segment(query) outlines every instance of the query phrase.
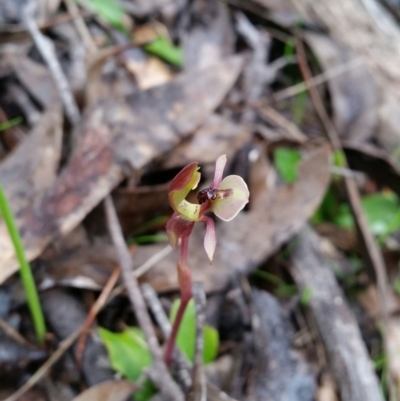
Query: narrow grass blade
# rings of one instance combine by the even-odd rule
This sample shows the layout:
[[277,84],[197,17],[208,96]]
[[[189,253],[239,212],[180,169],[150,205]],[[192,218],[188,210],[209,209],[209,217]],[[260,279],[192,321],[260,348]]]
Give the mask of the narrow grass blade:
[[0,211],[6,225],[14,247],[20,267],[20,273],[22,281],[27,298],[28,306],[32,317],[35,330],[38,341],[41,343],[43,342],[46,330],[43,313],[41,307],[37,290],[32,273],[31,268],[26,258],[22,242],[11,210],[3,188],[0,184]]

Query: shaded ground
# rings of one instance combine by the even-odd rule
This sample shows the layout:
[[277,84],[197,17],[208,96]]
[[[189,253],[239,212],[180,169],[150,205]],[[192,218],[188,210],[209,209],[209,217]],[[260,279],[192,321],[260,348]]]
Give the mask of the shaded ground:
[[[20,276],[18,259],[4,221],[0,220],[0,400],[96,401],[141,400],[379,401],[400,399],[399,251],[400,205],[399,145],[400,55],[399,5],[395,0],[253,1],[169,0],[50,0],[22,1],[3,0],[0,4],[0,184],[4,188],[33,271],[47,325],[44,344],[37,341]],[[227,154],[226,174],[241,175],[250,189],[250,203],[229,223],[215,218],[217,245],[212,266],[204,250],[204,224],[196,224],[190,238],[188,262],[193,278],[195,299],[183,321],[171,368],[164,365],[162,354],[180,298],[176,265],[179,255],[168,244],[165,226],[173,211],[167,201],[171,181],[184,166],[196,160],[202,169],[199,189],[210,187],[213,178],[216,159]],[[197,188],[186,199],[196,203]]]

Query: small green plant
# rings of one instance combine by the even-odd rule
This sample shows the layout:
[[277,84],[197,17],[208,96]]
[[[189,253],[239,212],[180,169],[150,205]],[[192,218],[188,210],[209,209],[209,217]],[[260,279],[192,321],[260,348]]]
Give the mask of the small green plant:
[[280,147],[274,151],[273,157],[275,166],[285,183],[291,184],[297,180],[298,174],[298,165],[301,159],[301,155],[295,149]]
[[[138,328],[130,327],[120,333],[115,333],[103,328],[98,329],[99,334],[103,341],[107,349],[111,365],[114,370],[120,373],[126,378],[139,384],[142,380],[141,389],[135,395],[135,399],[139,401],[146,401],[157,392],[150,381],[146,379],[143,382],[143,370],[152,364],[152,359],[143,332]],[[189,361],[194,362],[194,348],[196,332],[196,320],[194,303],[192,300],[188,305],[181,323],[177,339],[177,346],[187,357]],[[204,342],[203,359],[205,364],[212,362],[216,357],[219,345],[219,336],[217,330],[207,325],[204,328]],[[173,303],[171,310],[170,317],[171,323],[175,319],[177,310],[179,309],[179,301]]]
[[297,289],[296,285],[291,284],[287,284],[284,280],[277,276],[269,272],[262,270],[258,270],[253,271],[253,276],[258,277],[274,285],[275,287],[274,291],[273,291],[276,296],[285,298],[289,298],[293,296],[298,293],[298,289]]
[[[361,200],[362,207],[367,219],[368,224],[373,234],[385,238],[393,232],[400,229],[400,220],[398,216],[399,210],[399,201],[397,196],[392,192],[386,192],[384,193],[379,193],[363,196]],[[340,227],[353,229],[355,227],[355,223],[348,203],[340,205],[337,216],[335,217],[334,222]]]
[[22,121],[22,117],[19,116],[7,121],[0,123],[0,132],[15,126],[21,123]]
[[[142,331],[138,328],[131,327],[120,333],[115,333],[103,328],[98,329],[99,334],[103,341],[107,349],[111,365],[114,370],[120,373],[126,378],[136,383],[142,377],[143,369],[151,365],[152,361],[151,355]],[[142,384],[140,390],[135,395],[136,401],[147,401],[156,391],[154,387],[150,381],[146,379]]]
[[301,294],[300,300],[300,304],[303,306],[308,306],[310,302],[312,296],[312,292],[311,288],[307,287],[305,288],[304,288]]
[[249,190],[243,179],[236,175],[231,175],[222,179],[227,156],[223,155],[217,159],[215,173],[211,187],[201,190],[197,197],[199,204],[190,203],[186,199],[190,191],[196,188],[200,180],[200,176],[198,163],[192,162],[180,171],[172,181],[169,190],[169,202],[174,212],[166,226],[167,233],[170,244],[173,248],[180,245],[180,255],[177,266],[179,284],[181,296],[181,302],[177,311],[171,334],[166,346],[165,359],[168,366],[171,360],[177,334],[186,308],[192,296],[192,284],[191,273],[187,263],[189,237],[196,222],[204,222],[206,226],[206,232],[204,242],[204,246],[211,264],[216,246],[216,239],[215,224],[213,219],[204,214],[208,212],[212,212],[221,219],[225,221],[230,221],[242,210],[249,200]]
[[[176,340],[176,345],[185,355],[189,361],[194,362],[194,358],[196,335],[196,314],[194,302],[192,299],[188,304],[183,316],[178,332]],[[219,343],[219,332],[211,326],[205,325],[203,335],[204,342],[203,353],[203,361],[205,365],[215,360],[218,351]],[[173,325],[181,302],[177,299],[173,304],[170,311],[170,321]]]
[[169,40],[162,36],[160,36],[150,43],[143,46],[143,49],[147,52],[156,56],[164,60],[170,64],[176,67],[182,67],[183,63],[183,52],[181,48],[176,46]]
[[164,234],[150,234],[148,235],[143,235],[137,236],[132,239],[131,243],[141,244],[158,243],[163,243],[168,242],[168,237]]
[[38,294],[30,266],[26,258],[24,249],[15,221],[3,188],[0,184],[0,212],[3,217],[5,223],[12,241],[20,267],[20,273],[24,289],[26,294],[28,306],[31,314],[37,339],[41,343],[43,342],[46,330],[44,318],[40,303]]
[[97,14],[101,19],[112,26],[116,29],[122,32],[127,32],[130,24],[130,18],[125,12],[123,8],[117,1],[113,0],[77,0],[80,4]]

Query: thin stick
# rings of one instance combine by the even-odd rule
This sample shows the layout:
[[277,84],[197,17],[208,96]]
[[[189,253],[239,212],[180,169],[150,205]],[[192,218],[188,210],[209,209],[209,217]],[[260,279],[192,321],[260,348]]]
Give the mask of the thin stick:
[[339,65],[327,70],[320,74],[313,77],[311,76],[303,82],[284,89],[280,91],[274,93],[272,96],[276,101],[280,101],[297,95],[305,91],[310,90],[311,87],[315,87],[334,78],[354,69],[361,67],[364,63],[363,58],[359,57],[353,59],[346,63]]
[[[373,236],[368,226],[365,214],[361,206],[361,201],[358,189],[353,177],[343,176],[350,205],[369,258],[374,270],[377,282],[382,321],[386,332],[388,327],[389,321],[388,302],[386,293],[387,281],[387,275],[385,263],[383,257]],[[329,139],[335,151],[341,151],[345,162],[344,168],[348,168],[348,164],[342,148],[339,136],[325,108],[321,97],[318,91],[315,87],[311,86],[309,88],[310,95],[316,111],[325,129]],[[299,66],[304,79],[307,83],[312,77],[310,69],[307,62],[305,50],[302,40],[296,35],[296,47]],[[392,393],[393,385],[390,375],[387,376],[388,383]],[[387,341],[386,336],[383,336],[384,350],[388,351]]]
[[85,321],[82,327],[82,332],[76,347],[75,358],[79,367],[80,367],[82,358],[89,329],[98,313],[103,307],[106,303],[109,296],[111,292],[119,278],[121,269],[118,265],[114,269],[111,275],[99,296],[96,301],[91,308]]
[[31,376],[27,382],[14,393],[10,396],[3,401],[17,401],[25,393],[36,384],[45,376],[48,371],[64,354],[72,345],[79,335],[82,329],[82,325],[81,327],[60,343],[58,348],[42,366]]
[[[172,328],[167,316],[155,291],[149,284],[143,284],[142,287],[143,294],[149,307],[151,310],[157,323],[161,330],[164,339],[168,339]],[[190,376],[190,372],[192,368],[192,364],[179,349],[175,349],[173,356],[173,360],[177,365],[179,369],[177,375],[184,386],[185,389],[189,389],[192,384],[192,380]],[[237,401],[229,396],[209,381],[206,382],[208,401]]]
[[151,257],[149,259],[136,269],[134,270],[133,274],[137,277],[138,277],[142,275],[152,268],[152,267],[163,259],[173,251],[173,248],[169,245],[167,245],[167,246],[155,254]]
[[193,401],[207,401],[207,395],[206,380],[203,368],[204,331],[205,319],[206,296],[202,284],[198,282],[193,284],[193,296],[196,313],[196,329],[194,362],[193,375]]
[[145,335],[153,361],[154,368],[157,375],[153,375],[152,379],[161,392],[174,401],[184,401],[183,395],[177,384],[173,381],[163,360],[162,353],[149,315],[137,280],[132,274],[133,268],[133,262],[126,245],[113,203],[111,198],[108,194],[104,203],[108,228],[113,242],[116,249],[123,277],[130,300],[139,324]]
[[[136,269],[133,272],[134,277],[138,278],[149,271],[153,267],[166,256],[173,251],[172,246],[168,245],[167,246],[155,254],[140,266]],[[120,285],[113,290],[110,296],[110,300],[123,293],[125,289],[124,285]]]
[[[143,295],[162,333],[164,340],[166,340],[170,337],[172,328],[171,324],[154,289],[148,284],[146,283],[141,286]],[[192,386],[192,382],[191,373],[192,365],[185,355],[181,352],[179,348],[175,348],[173,355],[173,370],[177,379],[183,386],[185,390],[189,390]]]
[[0,329],[4,331],[7,336],[11,338],[16,342],[22,345],[26,346],[30,346],[29,342],[16,330],[5,321],[2,319],[0,319]]
[[[84,327],[84,323],[79,329],[64,340],[60,344],[57,350],[20,389],[4,401],[16,401],[26,392],[40,381],[47,372],[62,356],[74,342],[79,336]],[[101,301],[100,296],[93,305],[93,309],[101,309],[106,305],[101,305]],[[107,304],[114,298],[112,294],[107,300]],[[134,274],[138,278],[141,274]],[[57,352],[57,356],[55,359],[54,356]]]
[[23,14],[24,21],[37,47],[49,69],[59,93],[59,95],[64,106],[66,114],[73,127],[77,126],[80,120],[80,113],[67,80],[55,53],[55,49],[53,43],[41,33],[37,24],[33,16],[35,9],[35,3],[30,2],[24,7]]
[[77,31],[81,37],[84,44],[88,52],[93,53],[97,51],[97,47],[81,14],[74,0],[64,0],[67,9],[69,14],[73,17],[73,21]]

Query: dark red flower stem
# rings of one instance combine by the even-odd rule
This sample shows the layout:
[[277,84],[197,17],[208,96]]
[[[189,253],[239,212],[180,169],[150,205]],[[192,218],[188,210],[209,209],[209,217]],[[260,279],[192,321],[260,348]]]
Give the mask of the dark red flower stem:
[[178,264],[178,279],[179,283],[181,300],[169,339],[168,339],[164,356],[165,363],[170,366],[171,361],[179,328],[187,305],[192,297],[192,282],[191,273],[186,263],[187,258],[189,237],[191,232],[191,228],[184,236],[182,236],[180,252],[180,258]]

